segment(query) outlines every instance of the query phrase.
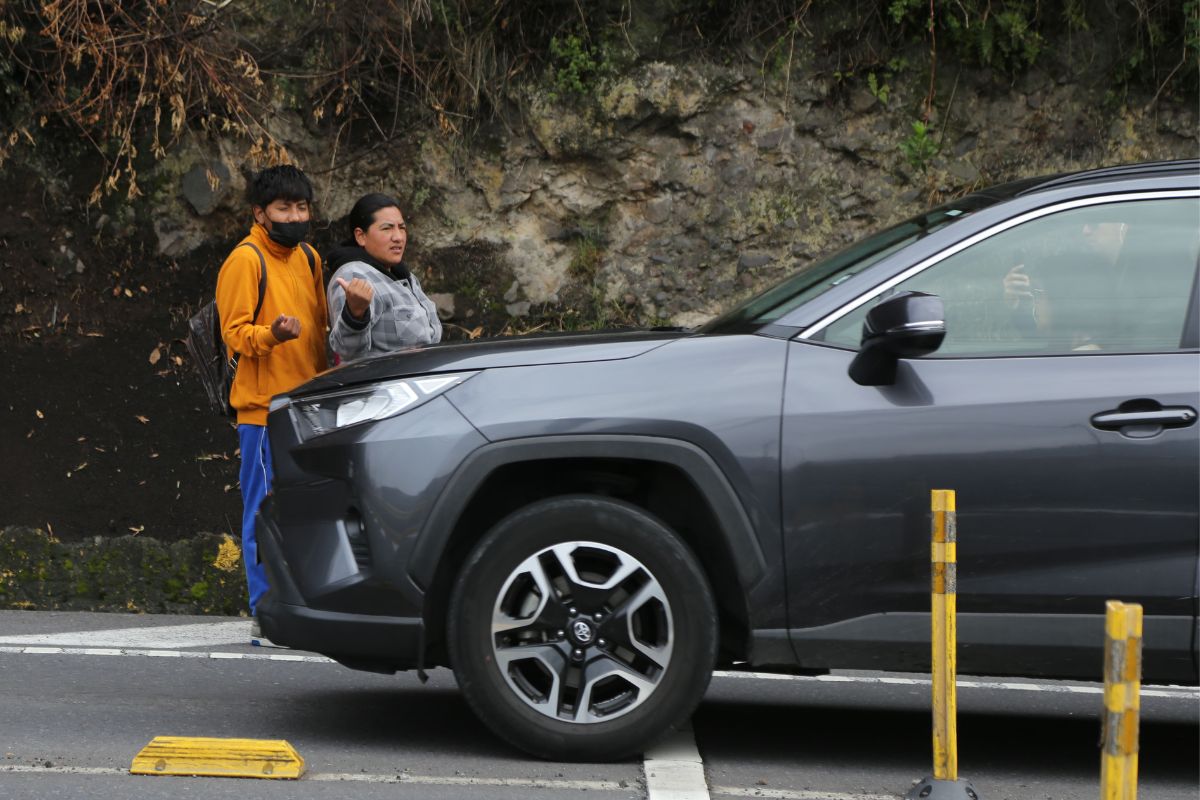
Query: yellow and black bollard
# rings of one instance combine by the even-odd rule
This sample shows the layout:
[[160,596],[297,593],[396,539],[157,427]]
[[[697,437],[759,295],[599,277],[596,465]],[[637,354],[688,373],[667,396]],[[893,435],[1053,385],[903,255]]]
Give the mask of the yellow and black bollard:
[[1104,673],[1105,679],[1101,784],[1101,800],[1136,800],[1137,786],[1142,636],[1142,606],[1111,600],[1106,603],[1106,639]]
[[906,800],[978,800],[978,794],[970,782],[958,777],[958,765],[956,719],[956,598],[957,594],[956,519],[956,498],[954,490],[933,490],[931,494],[932,527],[931,548],[932,588],[931,592],[933,736],[933,775],[916,784],[906,795]]

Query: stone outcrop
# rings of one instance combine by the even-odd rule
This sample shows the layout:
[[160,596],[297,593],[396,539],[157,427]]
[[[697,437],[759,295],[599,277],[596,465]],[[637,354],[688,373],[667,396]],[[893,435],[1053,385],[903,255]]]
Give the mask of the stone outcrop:
[[[442,312],[458,322],[490,320],[495,334],[506,317],[582,312],[581,327],[613,322],[699,324],[739,299],[855,239],[941,199],[1012,178],[1139,160],[1194,156],[1198,149],[1197,109],[1160,103],[1151,106],[1115,105],[1078,84],[1037,72],[1000,89],[986,76],[961,73],[928,120],[929,152],[915,160],[906,155],[924,88],[895,78],[886,92],[859,79],[796,76],[787,81],[713,65],[650,63],[598,85],[594,96],[567,102],[527,88],[521,96],[522,124],[507,126],[473,149],[430,132],[352,160],[354,165],[319,174],[320,208],[335,221],[367,190],[397,194],[411,219],[412,253],[430,269],[429,289],[456,297]],[[228,175],[235,185],[244,166],[233,161],[227,144],[210,153],[200,146],[162,168],[168,172],[160,248],[169,254],[195,245],[207,237],[229,237],[236,195],[199,185],[197,176]],[[287,147],[305,167],[330,164],[329,146],[297,122]],[[487,292],[460,267],[460,249],[484,247],[492,256],[483,273],[492,284]],[[286,140],[293,129],[279,119],[276,128]]]

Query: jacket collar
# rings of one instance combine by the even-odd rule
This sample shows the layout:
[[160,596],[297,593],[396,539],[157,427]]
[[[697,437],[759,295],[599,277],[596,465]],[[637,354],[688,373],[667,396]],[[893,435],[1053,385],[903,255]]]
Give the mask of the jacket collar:
[[356,261],[368,264],[390,278],[397,280],[405,280],[410,278],[410,272],[406,263],[402,262],[398,265],[391,266],[373,257],[362,247],[356,244],[344,244],[331,249],[326,258],[331,270],[335,271],[344,264]]
[[256,221],[251,228],[250,235],[256,245],[275,258],[282,261],[287,261],[296,248],[287,248],[271,240],[265,227]]

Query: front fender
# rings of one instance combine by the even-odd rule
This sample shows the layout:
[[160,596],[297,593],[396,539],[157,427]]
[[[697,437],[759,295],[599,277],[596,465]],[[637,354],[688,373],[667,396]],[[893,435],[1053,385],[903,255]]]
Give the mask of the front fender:
[[486,445],[475,450],[454,473],[436,501],[417,539],[409,561],[409,577],[423,592],[431,586],[449,539],[448,532],[454,530],[460,515],[477,491],[497,468],[515,463],[567,459],[621,459],[661,463],[675,467],[688,477],[709,503],[728,545],[737,578],[747,597],[768,571],[760,541],[743,506],[729,482],[713,460],[699,447],[681,440],[629,435],[575,435],[506,440]]

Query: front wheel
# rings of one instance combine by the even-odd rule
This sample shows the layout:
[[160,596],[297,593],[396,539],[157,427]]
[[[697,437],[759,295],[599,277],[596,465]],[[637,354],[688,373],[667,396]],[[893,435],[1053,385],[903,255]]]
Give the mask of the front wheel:
[[716,655],[717,615],[707,578],[690,550],[667,526],[635,506],[603,497],[569,496],[536,502],[497,523],[470,555],[457,580],[449,612],[449,648],[457,681],[476,714],[501,737],[539,757],[564,760],[610,760],[634,754],[691,715],[708,685]]

